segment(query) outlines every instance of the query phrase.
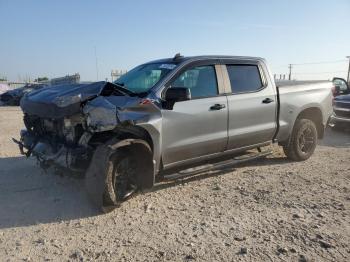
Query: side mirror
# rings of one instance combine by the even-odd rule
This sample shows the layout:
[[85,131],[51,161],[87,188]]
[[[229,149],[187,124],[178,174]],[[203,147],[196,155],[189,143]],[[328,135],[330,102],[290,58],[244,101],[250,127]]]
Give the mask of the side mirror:
[[341,89],[339,85],[335,85],[335,90],[336,94],[339,94],[341,91]]
[[345,79],[339,78],[333,78],[332,82],[333,82],[335,89],[335,95],[338,95],[350,93],[350,90],[348,84]]
[[191,93],[189,88],[181,87],[171,87],[167,89],[165,95],[165,100],[169,102],[177,102],[191,100]]

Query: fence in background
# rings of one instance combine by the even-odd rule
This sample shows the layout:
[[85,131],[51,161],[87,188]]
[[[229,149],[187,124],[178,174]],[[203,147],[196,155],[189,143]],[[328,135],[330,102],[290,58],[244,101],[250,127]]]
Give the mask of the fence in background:
[[33,82],[14,82],[4,81],[0,81],[0,84],[3,84],[8,86],[9,88],[14,89],[25,86],[26,84],[35,83]]

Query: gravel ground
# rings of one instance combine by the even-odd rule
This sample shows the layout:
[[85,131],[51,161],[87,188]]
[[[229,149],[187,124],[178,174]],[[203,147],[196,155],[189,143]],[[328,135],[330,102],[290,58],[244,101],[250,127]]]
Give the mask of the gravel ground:
[[0,256],[2,261],[147,261],[169,260],[176,261],[350,261],[350,133],[327,130],[326,138],[321,141],[313,157],[307,161],[296,163],[287,161],[279,148],[275,146],[273,156],[230,169],[222,170],[179,181],[159,184],[150,192],[138,195],[111,213],[101,215],[95,207],[88,201],[82,181],[43,173],[33,160],[20,156],[17,148],[10,138],[17,137],[22,126],[22,112],[16,107],[2,107],[0,112]]

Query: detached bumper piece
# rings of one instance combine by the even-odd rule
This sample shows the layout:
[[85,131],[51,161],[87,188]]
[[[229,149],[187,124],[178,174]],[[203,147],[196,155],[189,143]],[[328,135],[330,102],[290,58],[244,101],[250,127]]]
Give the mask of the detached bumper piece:
[[334,105],[333,107],[334,111],[333,115],[331,116],[331,120],[330,124],[332,125],[341,124],[350,124],[350,99],[349,95],[345,95],[347,96],[340,96],[335,98]]
[[330,125],[338,123],[350,124],[350,117],[341,117],[337,115],[333,115],[332,117],[331,115],[330,124]]
[[14,142],[18,144],[21,153],[27,157],[33,156],[36,157],[42,168],[46,169],[52,166],[59,167],[73,171],[79,172],[85,170],[88,158],[88,151],[86,147],[79,146],[72,148],[68,147],[63,144],[58,144],[52,145],[47,141],[40,141],[26,130],[21,130],[21,137],[20,141],[13,139]]

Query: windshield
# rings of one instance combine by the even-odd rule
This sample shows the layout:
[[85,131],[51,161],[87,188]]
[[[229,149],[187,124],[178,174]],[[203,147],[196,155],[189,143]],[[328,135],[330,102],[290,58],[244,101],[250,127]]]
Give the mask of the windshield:
[[134,93],[143,93],[148,91],[162,79],[172,71],[177,65],[173,63],[149,63],[151,64],[146,64],[138,66],[128,72],[115,81],[114,82],[115,84],[123,86],[126,89]]

